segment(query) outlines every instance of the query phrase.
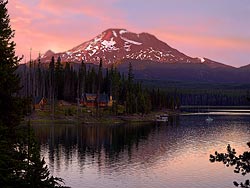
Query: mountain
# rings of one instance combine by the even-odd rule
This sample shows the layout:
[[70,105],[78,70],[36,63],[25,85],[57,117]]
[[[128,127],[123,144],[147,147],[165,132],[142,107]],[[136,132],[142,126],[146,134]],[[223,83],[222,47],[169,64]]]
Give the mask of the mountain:
[[103,59],[104,66],[108,67],[115,64],[120,71],[126,73],[128,68],[128,63],[132,61],[135,77],[141,79],[170,80],[187,81],[210,82],[220,82],[224,83],[241,82],[250,82],[249,71],[249,65],[241,68],[237,68],[214,61],[207,58],[196,58],[190,57],[171,47],[166,43],[156,38],[155,36],[148,33],[142,33],[138,34],[130,32],[125,29],[108,29],[92,39],[77,46],[67,51],[59,53],[55,53],[50,50],[45,53],[41,58],[41,62],[49,63],[53,55],[56,59],[59,55],[63,62],[73,62],[78,63],[82,61],[82,60],[87,63],[99,64],[100,58]]
[[171,47],[167,44],[161,41],[154,36],[150,34],[146,33],[142,33],[138,34],[130,32],[124,29],[109,29],[94,38],[75,47],[65,52],[54,54],[50,52],[51,56],[49,56],[47,51],[42,58],[43,62],[49,62],[50,60],[52,55],[56,56],[61,55],[62,61],[79,62],[84,61],[99,64],[99,58],[102,58],[105,65],[107,65],[119,62],[121,60],[127,59],[142,60],[148,60],[161,63],[205,63],[213,67],[224,67],[227,65],[220,64],[205,58],[193,58],[186,55]]

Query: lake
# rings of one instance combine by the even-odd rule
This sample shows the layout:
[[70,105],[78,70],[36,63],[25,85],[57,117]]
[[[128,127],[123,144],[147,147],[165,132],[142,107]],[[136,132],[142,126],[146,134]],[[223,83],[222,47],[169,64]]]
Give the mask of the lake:
[[52,125],[34,125],[33,127],[41,145],[41,155],[44,156],[50,170],[53,175],[63,178],[67,186],[74,188],[105,188],[109,187],[128,188],[178,188],[182,187],[189,188],[223,188],[234,187],[233,180],[241,181],[250,177],[248,175],[243,177],[239,174],[233,174],[233,168],[228,168],[220,163],[209,163],[209,155],[216,151],[225,152],[227,144],[231,144],[237,151],[241,152],[248,149],[246,144],[250,139],[250,116],[248,112],[221,111],[222,115],[217,109],[216,113],[209,114],[215,120],[209,123],[205,121],[207,115],[203,114],[193,114],[171,117],[168,123],[129,124],[123,125],[73,125],[69,124],[65,125],[58,124]]

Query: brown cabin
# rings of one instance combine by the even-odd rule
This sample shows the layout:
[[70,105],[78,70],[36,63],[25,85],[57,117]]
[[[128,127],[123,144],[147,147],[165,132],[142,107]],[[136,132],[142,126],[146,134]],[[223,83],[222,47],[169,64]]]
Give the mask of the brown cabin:
[[37,109],[43,110],[44,109],[46,104],[47,104],[47,99],[44,97],[35,97],[34,100],[34,107],[35,111]]
[[[97,103],[97,94],[85,93],[84,93],[81,98],[80,102],[83,106],[90,107],[96,107]],[[100,94],[99,99],[99,107],[105,107],[112,106],[112,96],[109,97],[108,95],[104,94]]]

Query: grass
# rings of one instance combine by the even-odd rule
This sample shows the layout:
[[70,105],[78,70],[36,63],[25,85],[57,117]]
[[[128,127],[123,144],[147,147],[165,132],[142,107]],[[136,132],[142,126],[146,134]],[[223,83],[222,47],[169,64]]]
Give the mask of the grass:
[[144,116],[138,115],[140,114],[126,115],[122,115],[116,116],[112,114],[111,113],[111,109],[109,108],[101,108],[99,114],[99,116],[96,116],[96,109],[94,108],[82,107],[78,107],[74,104],[69,104],[71,105],[67,105],[63,106],[61,105],[56,105],[54,115],[51,113],[49,105],[45,106],[44,110],[40,110],[40,109],[35,110],[29,118],[33,124],[46,124],[50,123],[57,124],[70,124],[74,123],[87,124],[119,124],[127,122],[131,123],[142,122],[150,122],[154,120],[155,116],[155,115],[160,112],[153,112]]

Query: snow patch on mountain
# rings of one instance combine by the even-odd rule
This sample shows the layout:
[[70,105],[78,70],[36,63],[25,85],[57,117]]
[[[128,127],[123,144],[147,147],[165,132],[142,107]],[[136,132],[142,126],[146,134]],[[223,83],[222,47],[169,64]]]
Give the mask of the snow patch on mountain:
[[131,40],[130,40],[126,38],[121,36],[121,39],[129,43],[137,45],[142,45],[142,43]]
[[96,37],[94,40],[93,44],[95,44],[100,41],[101,41],[102,37],[103,36],[98,36],[100,37]]
[[91,56],[93,56],[96,52],[97,50],[96,49],[92,49],[91,52],[87,53]]
[[101,49],[106,49],[110,51],[113,50],[119,50],[119,48],[115,47],[116,41],[115,42],[113,36],[110,41],[104,40],[101,42],[103,48]]
[[205,59],[201,57],[198,57],[199,60],[200,58],[201,63],[204,63],[205,61]]
[[123,29],[119,31],[120,36],[121,35],[128,32],[129,31]]
[[112,30],[114,31],[112,31],[114,36],[117,37],[117,35],[116,31]]
[[[62,61],[69,61],[80,62],[82,59],[88,62],[97,63],[99,62],[98,58],[102,57],[105,64],[111,64],[116,62],[125,58],[141,60],[150,60],[159,62],[164,63],[198,63],[209,62],[209,60],[202,58],[192,58],[187,56],[172,48],[152,35],[145,33],[138,34],[130,32],[124,29],[108,29],[90,40],[81,44],[70,50],[66,51],[62,53],[55,54],[55,57],[60,56],[62,57]],[[45,61],[49,62],[54,54],[48,53],[49,54],[41,58],[45,59]]]
[[124,45],[125,52],[126,50],[127,52],[131,51],[131,47],[130,49],[131,45],[129,42],[125,42]]

